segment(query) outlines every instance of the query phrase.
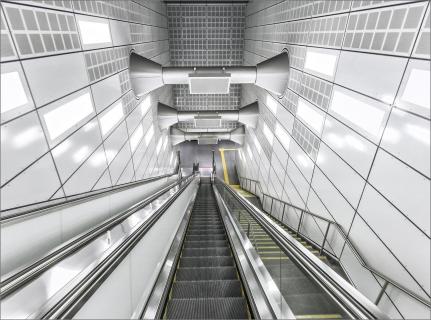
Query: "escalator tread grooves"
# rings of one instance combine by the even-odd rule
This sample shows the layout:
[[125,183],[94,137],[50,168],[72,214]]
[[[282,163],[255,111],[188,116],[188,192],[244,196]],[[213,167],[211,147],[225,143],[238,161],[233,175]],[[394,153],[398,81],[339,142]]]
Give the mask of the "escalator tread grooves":
[[244,319],[249,318],[247,301],[243,293],[243,288],[236,269],[235,264],[222,221],[218,211],[211,185],[208,181],[202,180],[200,185],[187,230],[172,286],[170,290],[169,299],[166,306],[164,318],[171,319]]

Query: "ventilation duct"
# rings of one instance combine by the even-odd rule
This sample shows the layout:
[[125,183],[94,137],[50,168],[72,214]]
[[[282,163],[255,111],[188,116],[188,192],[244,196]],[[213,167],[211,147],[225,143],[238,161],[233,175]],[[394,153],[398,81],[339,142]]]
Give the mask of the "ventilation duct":
[[256,128],[259,112],[258,102],[256,101],[238,110],[214,111],[179,111],[176,109],[159,102],[158,107],[158,119],[160,128],[163,130],[178,122],[185,121],[194,121],[197,126],[201,125],[211,127],[218,123],[219,124],[221,120],[230,121],[237,121],[247,126]]
[[254,84],[271,92],[279,96],[283,95],[288,83],[290,66],[289,63],[289,55],[286,49],[281,53],[254,66],[205,67],[163,67],[159,64],[139,55],[132,51],[130,57],[130,64],[129,68],[131,84],[135,95],[141,96],[149,92],[166,84],[189,84],[189,89],[191,94],[202,94],[229,93],[229,88],[230,84]]
[[245,130],[243,126],[242,126],[230,132],[201,132],[199,133],[185,132],[175,128],[171,127],[170,133],[171,137],[172,144],[175,145],[185,141],[198,140],[198,144],[216,144],[220,140],[230,140],[239,144],[242,145],[244,141]]

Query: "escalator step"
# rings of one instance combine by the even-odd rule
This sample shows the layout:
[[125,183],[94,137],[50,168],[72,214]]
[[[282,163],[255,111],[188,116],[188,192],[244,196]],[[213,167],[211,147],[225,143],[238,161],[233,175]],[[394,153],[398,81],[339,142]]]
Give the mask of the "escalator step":
[[292,310],[294,314],[309,315],[338,314],[340,309],[326,294],[292,294],[290,295],[286,295],[284,296],[288,305],[289,305]]
[[173,299],[177,298],[181,299],[186,298],[199,298],[222,297],[241,297],[241,285],[239,280],[212,280],[208,281],[175,281],[172,287],[171,296]]
[[188,230],[187,233],[189,235],[209,235],[207,234],[216,235],[224,235],[225,233],[225,229],[213,230],[209,233],[209,232],[205,230],[201,230],[199,229],[197,230]]
[[211,298],[207,299],[174,299],[170,300],[167,307],[166,318],[171,319],[243,319],[248,318],[247,310],[247,306],[245,298]]
[[213,256],[231,256],[231,252],[229,248],[227,247],[212,247],[208,248],[183,248],[182,255],[182,257],[186,257]]
[[215,235],[211,234],[198,235],[194,234],[195,235],[186,235],[186,239],[189,240],[195,241],[199,241],[218,240],[224,240],[226,239],[226,235],[224,234],[219,234]]
[[237,279],[236,269],[233,267],[227,266],[229,267],[212,267],[202,268],[204,267],[198,268],[178,268],[176,275],[176,281],[188,281],[211,280],[233,280]]
[[180,260],[180,267],[207,267],[228,266],[233,266],[234,261],[232,257],[182,257]]
[[228,247],[228,245],[227,241],[223,240],[215,240],[211,241],[185,241],[184,244],[184,248],[201,248],[220,247]]

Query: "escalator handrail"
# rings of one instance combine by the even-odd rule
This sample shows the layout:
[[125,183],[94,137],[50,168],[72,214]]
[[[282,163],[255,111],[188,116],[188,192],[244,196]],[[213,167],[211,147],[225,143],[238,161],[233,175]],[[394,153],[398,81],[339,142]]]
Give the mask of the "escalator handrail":
[[[380,278],[386,282],[397,288],[401,291],[405,293],[415,300],[429,308],[431,308],[431,301],[425,299],[408,289],[404,286],[373,268],[369,266],[358,250],[352,242],[342,227],[336,222],[323,217],[317,214],[308,211],[287,202],[279,199],[263,192],[262,188],[259,181],[252,179],[244,177],[239,177],[240,181],[242,179],[251,181],[255,183],[259,188],[263,197],[266,197],[274,199],[277,201],[295,209],[299,210],[304,213],[331,224],[336,228],[352,251],[354,255],[359,262],[361,266]],[[375,302],[378,302],[386,290],[386,286],[384,284]],[[302,235],[302,234],[299,228],[296,232]],[[322,250],[327,251],[323,246]],[[338,257],[334,258],[339,261]],[[249,192],[253,192],[250,189]],[[254,195],[258,196],[257,194]],[[332,254],[329,255],[333,256]]]
[[[92,191],[81,194],[71,196],[65,200],[60,202],[57,202],[40,207],[19,212],[0,216],[0,225],[16,221],[17,220],[27,218],[31,216],[45,213],[51,211],[63,209],[69,207],[92,200],[105,196],[109,194],[114,193],[132,188],[162,179],[171,177],[177,174],[177,172],[173,172],[173,173],[161,175],[127,183],[110,187],[105,188],[101,190]],[[12,210],[5,210],[1,212],[3,214],[6,212]]]
[[183,180],[183,183],[177,192],[151,215],[151,217],[129,235],[123,239],[120,245],[111,252],[91,265],[79,276],[75,278],[64,287],[38,311],[28,318],[38,318],[45,319],[49,318],[62,319],[70,319],[79,310],[97,289],[107,278],[118,265],[150,229],[154,224],[191,183],[194,179],[196,175],[191,174]]
[[367,298],[322,261],[321,261],[306,249],[299,246],[287,232],[270,219],[259,209],[239,195],[228,185],[218,178],[216,178],[218,183],[222,186],[252,215],[278,244],[284,249],[289,251],[311,276],[317,280],[325,289],[329,293],[335,298],[351,313],[356,317],[362,319],[367,319],[371,318],[378,319],[388,319],[387,315],[383,313],[380,309]]
[[121,223],[131,215],[147,205],[174,187],[190,178],[192,174],[180,180],[176,180],[168,185],[161,188],[146,198],[86,231],[76,236],[57,247],[51,250],[39,259],[12,271],[1,278],[0,289],[0,298],[2,299],[17,290],[60,261],[81,248],[103,233]]

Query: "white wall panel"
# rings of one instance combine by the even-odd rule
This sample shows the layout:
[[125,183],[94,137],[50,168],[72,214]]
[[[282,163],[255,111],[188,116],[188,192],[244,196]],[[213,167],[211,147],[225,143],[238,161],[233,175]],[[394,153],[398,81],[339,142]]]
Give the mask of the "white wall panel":
[[47,200],[60,188],[60,183],[50,154],[48,153],[40,159],[34,164],[10,182],[1,188],[1,210],[7,209]]
[[381,145],[384,149],[408,164],[415,168],[428,177],[430,177],[430,121],[394,108],[391,113],[389,120],[384,133]]
[[321,144],[317,160],[317,164],[322,171],[335,186],[342,192],[353,207],[357,207],[365,182],[366,181],[362,178],[344,162],[331,150],[323,144]]
[[311,186],[320,198],[335,220],[341,225],[345,232],[349,230],[354,214],[354,210],[323,174],[317,167],[316,167]]
[[118,74],[114,75],[96,83],[91,86],[91,90],[93,95],[96,111],[99,112],[111,104],[121,96],[121,92],[120,81]]
[[113,45],[116,46],[121,45],[125,45],[131,43],[131,39],[130,32],[129,24],[126,22],[113,20],[109,20],[111,30]]
[[39,119],[36,112],[32,112],[28,114],[1,126],[1,183],[2,185],[7,181],[12,178],[49,150],[45,138],[44,133],[41,127]]
[[[369,178],[370,183],[386,197],[422,230],[430,236],[430,181],[384,151],[380,149],[377,154],[374,165]],[[409,196],[405,196],[407,192]]]
[[368,175],[376,150],[376,146],[340,122],[333,118],[328,116],[326,119],[322,136],[322,140],[344,160],[356,170],[365,179]]
[[[430,277],[430,253],[431,251],[429,238],[415,227],[399,212],[372,188],[368,185],[366,188],[358,210],[362,217],[382,240],[423,287],[425,290],[430,291],[430,284],[428,280]],[[420,256],[423,263],[419,264],[414,263],[417,256]],[[389,229],[388,227],[388,221],[391,221]],[[406,238],[409,239],[407,243]]]
[[22,62],[28,81],[30,89],[38,107],[84,87],[89,84],[83,53],[74,53],[45,58],[26,60]]
[[388,103],[393,102],[408,59],[403,58],[391,57],[353,52],[342,51],[340,56],[336,75],[335,82],[349,88]]

